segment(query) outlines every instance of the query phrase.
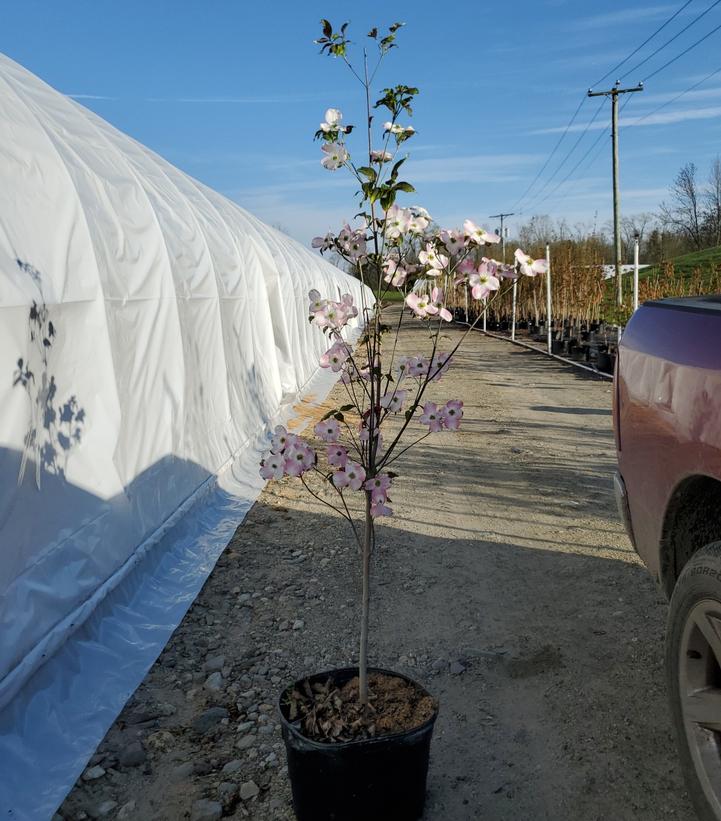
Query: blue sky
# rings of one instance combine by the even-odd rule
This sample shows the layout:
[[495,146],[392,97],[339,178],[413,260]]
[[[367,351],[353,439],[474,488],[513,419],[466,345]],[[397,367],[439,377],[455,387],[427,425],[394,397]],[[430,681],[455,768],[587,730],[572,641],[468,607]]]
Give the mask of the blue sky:
[[[354,216],[353,180],[321,169],[319,146],[311,140],[327,106],[342,108],[346,122],[361,123],[361,87],[339,61],[320,57],[314,43],[321,17],[351,21],[351,38],[364,43],[370,25],[406,21],[397,49],[385,60],[377,86],[402,82],[420,87],[413,124],[418,133],[408,144],[407,178],[418,188],[405,202],[424,205],[443,225],[459,224],[465,216],[494,228],[487,215],[511,210],[565,217],[571,223],[603,223],[611,216],[610,140],[605,136],[569,180],[543,202],[536,201],[553,190],[611,121],[606,104],[554,181],[543,190],[543,184],[595,114],[599,102],[587,99],[553,160],[525,202],[517,202],[546,159],[588,87],[605,74],[683,5],[682,0],[649,2],[546,0],[495,2],[340,3],[223,0],[4,0],[0,50],[185,170],[304,242]],[[721,73],[637,126],[631,124],[721,66],[721,31],[648,81],[644,93],[633,95],[622,114],[621,167],[623,212],[654,211],[680,165],[694,160],[703,174],[721,149]],[[623,81],[635,84],[721,22],[721,3],[683,35]],[[712,0],[692,0],[676,19],[617,73],[628,71],[712,4]],[[351,134],[350,149],[362,152],[361,133]]]

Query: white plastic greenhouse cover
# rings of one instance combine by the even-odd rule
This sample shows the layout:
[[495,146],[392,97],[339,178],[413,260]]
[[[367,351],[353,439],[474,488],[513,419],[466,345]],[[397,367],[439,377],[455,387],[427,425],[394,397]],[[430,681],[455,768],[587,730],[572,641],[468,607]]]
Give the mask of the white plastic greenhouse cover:
[[280,232],[270,228],[230,201],[192,179],[7,58],[0,56],[0,817],[14,819],[47,819],[53,814],[106,731],[166,643],[263,484],[257,474],[258,454],[270,430],[302,395],[322,399],[333,381],[316,367],[326,338],[307,322],[307,293],[312,287],[335,299],[347,291],[361,302],[360,284]]

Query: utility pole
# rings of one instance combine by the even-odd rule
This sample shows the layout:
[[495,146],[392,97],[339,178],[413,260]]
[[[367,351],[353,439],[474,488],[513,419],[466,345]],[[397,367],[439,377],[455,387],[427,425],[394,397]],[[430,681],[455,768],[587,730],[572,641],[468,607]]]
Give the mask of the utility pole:
[[588,97],[605,96],[611,96],[612,106],[612,142],[613,186],[614,234],[615,273],[617,288],[617,305],[622,305],[623,296],[621,266],[620,202],[619,181],[618,121],[618,95],[623,94],[643,91],[643,82],[634,87],[620,89],[620,80],[617,80],[613,88],[606,91],[593,92],[592,88],[588,90]]
[[501,213],[497,215],[490,215],[488,219],[500,219],[500,233],[501,237],[502,257],[502,261],[505,265],[506,258],[505,257],[505,242],[504,223],[504,219],[514,215],[514,213]]
[[[500,229],[502,256],[502,261],[505,265],[506,257],[504,222],[504,218],[515,215],[512,212],[510,213],[502,213],[495,215],[489,215],[489,219],[500,219]],[[515,341],[516,319],[517,285],[517,280],[514,280],[512,288],[512,311],[511,334],[511,339]],[[484,324],[485,322],[485,312],[484,314]]]

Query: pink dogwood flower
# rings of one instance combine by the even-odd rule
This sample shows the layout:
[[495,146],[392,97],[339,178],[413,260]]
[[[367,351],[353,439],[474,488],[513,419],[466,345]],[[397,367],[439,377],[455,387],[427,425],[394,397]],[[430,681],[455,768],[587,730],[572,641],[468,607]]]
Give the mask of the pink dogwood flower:
[[427,359],[419,355],[412,357],[408,360],[408,370],[410,375],[414,377],[420,377],[425,376],[428,372],[429,363]]
[[449,400],[440,411],[441,418],[445,427],[451,430],[458,430],[463,416],[463,402],[460,400]]
[[337,467],[344,467],[348,460],[348,452],[346,448],[337,444],[330,445],[327,450],[327,456],[329,465]]
[[407,268],[401,263],[394,259],[390,258],[383,263],[383,267],[386,272],[384,277],[384,281],[396,287],[402,287],[409,272]]
[[419,420],[423,424],[429,426],[429,432],[437,432],[442,430],[443,422],[441,415],[435,402],[427,402],[423,407],[423,413]]
[[349,256],[356,261],[367,256],[367,249],[365,236],[361,233],[359,236],[356,232],[347,245],[346,249]]
[[498,243],[501,239],[498,235],[491,233],[480,227],[470,220],[468,219],[464,221],[464,231],[469,240],[479,245]]
[[462,232],[454,230],[447,230],[443,229],[440,234],[440,237],[450,255],[456,255],[460,253],[465,246],[466,238]]
[[438,313],[438,308],[432,304],[431,300],[428,295],[411,293],[406,296],[405,301],[407,305],[414,313],[418,317],[422,319],[430,317]]
[[392,205],[386,212],[385,217],[385,233],[387,238],[391,240],[395,240],[399,238],[408,231],[410,216],[409,212],[405,209],[403,209],[396,205]]
[[319,236],[312,239],[311,246],[314,248],[319,248],[322,252],[330,249],[334,247],[335,239],[331,231],[324,236]]
[[347,132],[347,127],[341,125],[342,118],[342,114],[340,110],[333,108],[328,108],[325,113],[325,122],[320,124],[320,130],[325,133],[338,132]]
[[326,307],[328,300],[322,298],[320,294],[317,290],[313,289],[308,294],[310,302],[309,309],[309,315],[314,315],[321,311]]
[[284,455],[284,467],[285,471],[288,475],[298,477],[312,467],[315,463],[316,456],[314,450],[306,443],[298,440],[285,450]]
[[275,427],[275,429],[271,439],[271,453],[276,454],[281,453],[297,439],[296,435],[288,432],[284,426],[280,425]]
[[272,453],[265,457],[261,463],[260,474],[262,478],[266,480],[277,479],[281,479],[284,474],[284,458],[282,454],[276,454]]
[[341,300],[338,304],[345,316],[345,321],[347,322],[349,318],[356,317],[358,316],[358,310],[354,303],[352,294],[344,293],[341,298]]
[[380,150],[372,150],[370,156],[372,162],[380,163],[384,163],[392,161],[394,155],[389,152]]
[[452,356],[448,354],[437,352],[432,363],[429,364],[428,372],[431,376],[432,381],[439,381],[449,368],[452,361]]
[[331,142],[320,146],[326,156],[321,160],[321,164],[328,170],[333,171],[337,170],[344,165],[349,158],[349,154],[343,145],[339,143]]
[[443,306],[443,293],[439,288],[434,287],[431,294],[431,300],[432,304],[437,310],[439,317],[443,320],[449,322],[451,321],[453,317],[449,310]]
[[405,390],[395,390],[395,391],[387,393],[380,399],[380,403],[381,407],[385,408],[394,413],[400,412],[408,392]]
[[498,290],[500,287],[500,282],[498,278],[489,273],[487,264],[482,262],[479,266],[477,272],[470,275],[468,280],[473,298],[479,300],[485,300],[491,292]]
[[344,466],[333,475],[333,482],[336,487],[340,489],[348,487],[354,490],[359,490],[365,479],[365,471],[361,465],[349,459]]
[[337,441],[340,434],[340,429],[339,422],[333,418],[320,421],[314,427],[315,434],[324,441],[329,443],[333,443]]
[[341,303],[327,301],[325,305],[318,311],[314,315],[313,324],[325,329],[325,327],[339,329],[347,323],[349,316],[346,306]]
[[447,267],[449,261],[447,256],[438,253],[432,244],[428,243],[423,251],[419,253],[418,258],[421,264],[428,267],[427,273],[432,276],[438,276],[443,269]]
[[455,280],[455,284],[458,285],[466,281],[468,276],[476,272],[476,267],[474,262],[471,257],[466,257],[458,264],[456,270],[458,274],[457,278]]
[[378,475],[365,481],[364,488],[372,493],[374,498],[382,498],[384,502],[387,497],[387,492],[391,485],[391,478],[386,474],[378,474]]
[[393,510],[385,504],[383,500],[377,499],[379,500],[372,500],[370,508],[370,515],[374,518],[376,518],[393,515]]
[[330,367],[333,372],[337,372],[341,370],[348,358],[348,350],[344,342],[336,342],[329,350],[322,354],[319,361],[320,367],[325,368]]
[[545,259],[539,259],[535,260],[520,249],[516,249],[514,256],[520,267],[521,273],[526,276],[534,276],[547,273],[547,264]]

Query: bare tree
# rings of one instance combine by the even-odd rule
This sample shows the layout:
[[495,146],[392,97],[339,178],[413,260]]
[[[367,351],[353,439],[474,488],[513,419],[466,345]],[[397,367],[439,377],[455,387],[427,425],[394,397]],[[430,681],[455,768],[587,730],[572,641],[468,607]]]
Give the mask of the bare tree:
[[621,219],[621,229],[624,248],[624,255],[627,260],[632,257],[632,253],[634,238],[638,234],[639,240],[639,244],[643,244],[644,235],[647,229],[654,221],[654,214],[647,212],[643,212],[637,214],[626,216]]
[[715,246],[721,245],[721,158],[717,157],[711,165],[708,181],[708,185],[703,194],[704,206],[704,223],[709,235],[710,242]]
[[672,199],[670,204],[663,202],[660,206],[661,217],[664,223],[672,226],[683,233],[688,239],[696,250],[700,250],[702,246],[702,230],[701,197],[696,179],[697,166],[691,161],[681,168],[669,190]]
[[544,214],[532,216],[528,223],[521,226],[519,230],[519,236],[522,247],[539,247],[558,239],[558,231],[553,221],[550,216]]

